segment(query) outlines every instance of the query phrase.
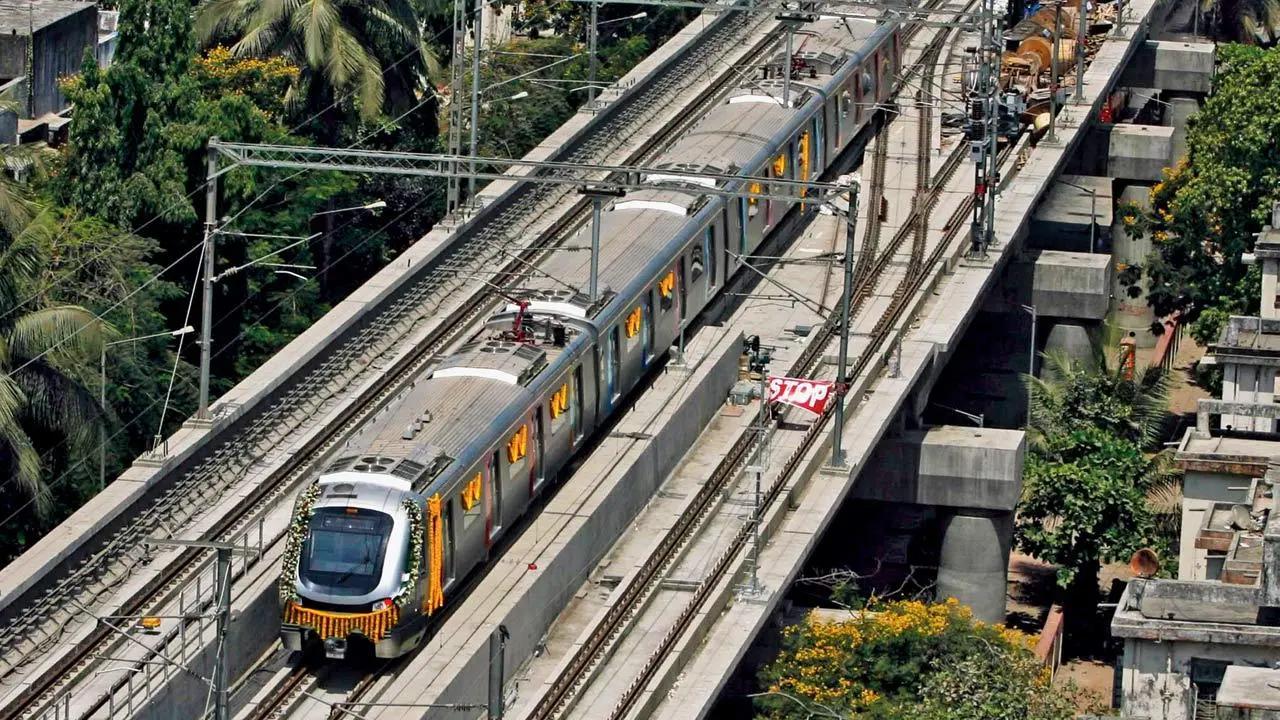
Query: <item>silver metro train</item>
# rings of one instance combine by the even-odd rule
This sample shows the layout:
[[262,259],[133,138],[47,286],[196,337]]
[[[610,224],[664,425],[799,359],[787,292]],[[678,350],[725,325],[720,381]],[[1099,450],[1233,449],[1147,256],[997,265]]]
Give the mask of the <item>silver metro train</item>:
[[[335,460],[297,499],[286,545],[280,584],[283,645],[296,650],[320,641],[329,657],[343,657],[352,641],[371,643],[376,657],[396,657],[418,646],[432,613],[437,612],[549,482],[620,405],[651,364],[710,301],[790,209],[790,204],[749,195],[735,198],[651,188],[614,201],[602,217],[598,302],[592,303],[578,289],[587,286],[590,259],[583,253],[557,253],[467,345],[438,364],[360,430],[346,446],[359,449]],[[900,72],[903,36],[900,24],[820,18],[797,30],[790,103],[782,103],[781,53],[768,59],[756,77],[728,96],[659,158],[657,169],[816,180],[869,123],[878,104],[888,101]]]

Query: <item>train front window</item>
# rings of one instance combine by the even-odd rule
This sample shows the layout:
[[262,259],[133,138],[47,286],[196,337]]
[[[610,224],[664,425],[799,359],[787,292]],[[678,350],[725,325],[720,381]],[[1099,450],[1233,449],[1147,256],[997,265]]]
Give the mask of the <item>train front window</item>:
[[335,595],[364,595],[374,590],[381,578],[381,569],[392,525],[392,518],[384,513],[363,509],[323,508],[316,511],[311,521],[309,534],[303,548],[299,566],[299,576],[306,582],[327,593]]

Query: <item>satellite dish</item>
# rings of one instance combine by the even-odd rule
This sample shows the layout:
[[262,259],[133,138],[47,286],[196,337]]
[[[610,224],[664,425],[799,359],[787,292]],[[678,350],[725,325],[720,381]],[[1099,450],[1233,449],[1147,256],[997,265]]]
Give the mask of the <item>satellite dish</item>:
[[1160,563],[1157,555],[1151,548],[1142,548],[1134,553],[1129,562],[1129,568],[1135,575],[1141,578],[1149,578],[1155,576],[1159,570]]
[[1235,529],[1243,531],[1255,531],[1261,528],[1253,518],[1248,507],[1241,504],[1234,504],[1231,509],[1231,526]]

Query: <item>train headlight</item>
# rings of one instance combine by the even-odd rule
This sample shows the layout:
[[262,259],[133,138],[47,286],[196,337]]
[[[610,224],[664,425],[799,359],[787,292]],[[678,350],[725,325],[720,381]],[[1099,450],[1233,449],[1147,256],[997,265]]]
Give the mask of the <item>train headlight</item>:
[[383,599],[372,604],[371,608],[372,612],[378,612],[390,608],[393,604],[391,599]]

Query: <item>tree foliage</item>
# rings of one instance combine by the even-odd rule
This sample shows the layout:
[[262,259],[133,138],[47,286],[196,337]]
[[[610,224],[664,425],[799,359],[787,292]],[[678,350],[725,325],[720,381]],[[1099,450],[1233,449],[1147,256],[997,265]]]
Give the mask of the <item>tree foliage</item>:
[[1280,40],[1280,0],[1198,0],[1203,12],[1216,11],[1220,25],[1228,36],[1243,42],[1271,45]]
[[1025,378],[1031,397],[1031,449],[1024,468],[1023,498],[1019,507],[1015,535],[1019,546],[1039,559],[1059,565],[1058,582],[1064,588],[1077,583],[1077,591],[1094,596],[1099,562],[1124,559],[1142,547],[1161,544],[1167,503],[1152,500],[1166,497],[1177,476],[1164,452],[1149,456],[1145,449],[1158,447],[1167,413],[1168,378],[1158,367],[1137,371],[1131,380],[1120,369],[1108,370],[1100,356],[1092,364],[1049,353],[1041,378]]
[[913,600],[878,604],[853,612],[846,621],[827,622],[811,618],[785,630],[781,654],[760,672],[759,681],[764,690],[756,699],[757,716],[769,720],[798,720],[817,717],[852,718],[859,720],[973,720],[1066,720],[1073,716],[1071,700],[1051,686],[1047,675],[1031,653],[1032,638],[1013,630],[974,621],[968,608],[951,599],[932,605]]
[[[1219,66],[1213,93],[1188,128],[1188,158],[1167,171],[1165,180],[1153,188],[1149,225],[1156,249],[1146,266],[1152,283],[1148,296],[1158,316],[1181,310],[1190,321],[1211,307],[1220,310],[1219,316],[1257,312],[1259,271],[1244,264],[1242,257],[1253,249],[1255,235],[1268,220],[1273,204],[1280,196],[1280,51],[1235,45],[1219,46]],[[1205,339],[1216,333],[1216,326],[1205,322],[1197,333]]]

